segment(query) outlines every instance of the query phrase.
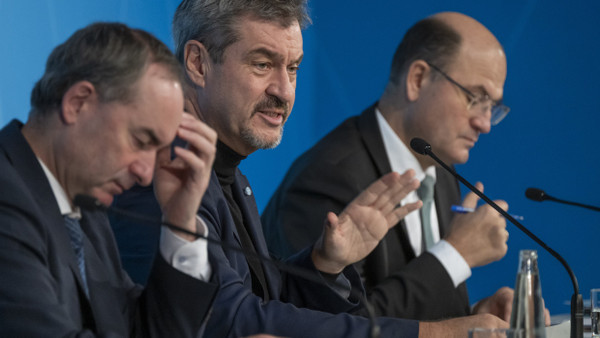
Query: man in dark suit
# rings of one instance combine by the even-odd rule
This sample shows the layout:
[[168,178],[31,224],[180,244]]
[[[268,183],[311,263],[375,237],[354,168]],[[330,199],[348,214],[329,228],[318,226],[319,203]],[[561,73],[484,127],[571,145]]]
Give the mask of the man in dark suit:
[[[480,134],[486,133],[506,115],[509,109],[501,104],[506,68],[504,51],[492,33],[474,19],[458,13],[441,13],[420,21],[410,28],[394,55],[389,83],[379,101],[359,116],[349,118],[295,161],[261,216],[270,251],[284,257],[296,252],[320,235],[318,221],[329,211],[338,212],[363,189],[380,177],[392,171],[415,170],[423,188],[426,184],[423,180],[427,177],[433,197],[425,213],[413,212],[389,232],[376,249],[357,266],[365,283],[369,297],[379,315],[429,320],[489,312],[509,320],[512,303],[512,289],[502,288],[492,296],[482,301],[471,312],[465,282],[473,268],[499,259],[505,255],[508,235],[505,220],[487,204],[470,214],[452,215],[451,206],[460,204],[460,193],[457,181],[428,157],[417,155],[407,147],[413,137],[420,137],[428,141],[441,159],[452,164],[464,163]],[[462,203],[463,207],[476,208],[477,195],[469,194]],[[403,203],[425,198],[419,193],[410,193]],[[503,201],[496,202],[506,210],[507,204]]]
[[[198,213],[208,223],[210,236],[231,246],[264,256],[268,254],[251,186],[237,166],[246,157],[258,149],[275,147],[281,138],[284,124],[291,111],[295,97],[296,72],[303,56],[301,29],[307,22],[305,2],[301,0],[287,1],[266,0],[221,2],[218,6],[211,1],[192,0],[183,2],[176,11],[173,25],[177,54],[185,68],[189,85],[186,91],[186,109],[216,130],[218,135],[217,151],[212,178]],[[289,261],[306,269],[318,281],[308,280],[292,273],[283,273],[271,264],[214,244],[209,246],[213,271],[221,285],[207,328],[207,335],[216,337],[241,336],[260,332],[293,337],[366,337],[372,324],[365,318],[346,313],[365,312],[359,299],[362,289],[360,278],[350,264],[361,259],[376,246],[391,225],[421,204],[418,200],[397,208],[397,202],[417,187],[410,170],[405,174],[391,173],[376,181],[338,213],[325,215],[318,222],[322,227],[322,236],[314,243]],[[407,337],[447,335],[461,337],[465,335],[468,327],[483,326],[507,326],[504,322],[490,315],[432,323],[419,323],[415,321],[385,318],[377,319],[384,336]],[[147,213],[153,207],[143,201],[137,206],[128,198],[128,206]]]
[[[48,60],[45,73],[32,90],[30,117],[25,125],[15,120],[0,130],[0,329],[1,337],[72,336],[135,337],[198,337],[202,332],[217,286],[203,281],[211,277],[205,243],[180,232],[163,231],[162,243],[147,288],[136,286],[122,269],[116,245],[105,212],[94,208],[82,209],[76,202],[76,195],[87,195],[108,206],[114,197],[134,184],[149,185],[155,172],[155,188],[165,221],[182,225],[188,230],[206,231],[206,226],[194,216],[208,183],[215,151],[216,133],[183,111],[182,77],[178,62],[166,46],[148,33],[118,24],[97,23],[80,30],[53,51]],[[171,159],[169,146],[176,134],[190,144],[189,148],[175,148],[175,158]]]

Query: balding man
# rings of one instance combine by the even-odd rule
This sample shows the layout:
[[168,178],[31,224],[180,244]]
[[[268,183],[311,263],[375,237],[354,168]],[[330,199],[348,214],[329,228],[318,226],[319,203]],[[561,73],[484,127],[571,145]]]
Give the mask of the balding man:
[[[305,267],[305,273],[316,278],[311,280],[278,269],[273,265],[253,259],[253,255],[243,255],[240,250],[268,255],[266,242],[262,234],[260,219],[250,183],[237,166],[257,149],[275,147],[281,138],[284,124],[292,109],[295,99],[296,73],[303,56],[302,29],[308,21],[305,0],[235,0],[216,2],[212,0],[185,0],[179,5],[174,18],[174,35],[179,56],[184,66],[189,85],[185,91],[186,109],[216,130],[218,135],[217,150],[211,179],[198,213],[208,226],[210,236],[227,244],[225,248],[213,244],[208,247],[214,279],[219,281],[219,288],[207,326],[206,337],[240,337],[261,332],[289,337],[366,337],[373,325],[365,318],[354,314],[365,314],[365,307],[347,287],[362,293],[362,282],[352,264],[364,258],[399,219],[419,206],[420,202],[408,203],[397,209],[397,202],[418,186],[411,171],[402,175],[391,173],[373,183],[341,212],[325,216],[316,223],[324,230],[321,239],[288,262]],[[490,314],[433,322],[420,322],[395,318],[376,318],[382,337],[464,337],[470,327],[507,327],[508,323]],[[137,191],[122,200],[121,206],[143,210],[145,214],[157,212],[157,204],[147,200],[152,191]]]
[[[491,313],[508,320],[510,314],[513,290],[504,287],[471,310],[464,281],[471,275],[471,268],[484,265],[502,258],[506,254],[508,237],[505,220],[489,206],[485,205],[468,214],[452,215],[450,206],[461,203],[458,182],[428,157],[415,155],[408,146],[412,138],[419,137],[428,141],[443,161],[454,164],[465,163],[480,134],[485,134],[505,117],[510,109],[501,103],[506,73],[505,53],[494,35],[474,19],[460,13],[439,13],[418,22],[409,29],[394,55],[389,82],[380,100],[360,115],[348,119],[295,161],[262,215],[263,226],[270,250],[282,256],[288,256],[314,240],[320,233],[319,221],[330,211],[337,213],[362,190],[375,180],[391,171],[415,170],[422,187],[402,200],[403,205],[421,199],[425,202],[421,212],[412,212],[397,226],[391,229],[376,249],[365,259],[357,264],[378,315],[427,320],[462,316],[474,313]],[[476,208],[478,197],[469,193],[462,203],[463,207]],[[432,196],[432,203],[427,203],[427,185]],[[495,201],[504,209],[509,208],[504,201]]]

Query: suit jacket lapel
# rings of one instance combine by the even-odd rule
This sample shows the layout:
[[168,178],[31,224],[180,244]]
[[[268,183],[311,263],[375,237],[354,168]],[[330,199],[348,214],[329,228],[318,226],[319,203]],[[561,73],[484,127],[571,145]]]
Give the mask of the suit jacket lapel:
[[83,290],[83,284],[74,252],[71,245],[69,236],[65,226],[64,221],[48,180],[42,168],[33,151],[27,142],[21,131],[23,124],[14,119],[3,131],[0,137],[0,144],[6,153],[8,158],[20,174],[29,192],[33,192],[33,199],[37,204],[29,207],[39,209],[39,214],[44,215],[49,231],[52,232],[58,242],[58,250],[57,254],[61,261],[67,262],[77,282],[80,296],[80,300],[87,299]]
[[[254,245],[255,250],[259,255],[268,257],[269,253],[262,228],[259,214],[253,192],[247,179],[238,168],[236,171],[236,178],[232,186],[233,197],[238,201],[244,223]],[[271,278],[269,277],[279,273],[277,269],[271,264],[265,264],[262,260],[260,263],[263,270],[266,284],[265,289],[268,290],[270,299],[278,299],[278,293],[275,289],[275,286],[270,283]]]
[[[376,113],[377,102],[375,104],[363,111],[357,120],[357,126],[363,142],[377,170],[378,178],[392,171],[378,123]],[[404,220],[401,220],[399,224],[385,237],[371,255],[373,257],[369,259],[369,264],[377,264],[379,267],[373,270],[380,272],[381,276],[386,276],[390,273],[387,270],[389,266],[388,245],[397,246],[396,241],[400,241],[407,257],[415,257],[416,255],[410,243]],[[397,236],[391,236],[394,232]]]
[[387,156],[377,119],[375,110],[376,106],[375,104],[364,111],[357,120],[357,128],[366,147],[378,171],[379,177],[391,172],[391,166]]

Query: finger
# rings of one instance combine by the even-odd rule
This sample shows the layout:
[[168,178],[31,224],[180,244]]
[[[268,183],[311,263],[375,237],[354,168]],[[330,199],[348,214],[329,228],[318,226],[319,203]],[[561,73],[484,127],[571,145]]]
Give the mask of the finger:
[[216,151],[216,147],[214,143],[208,138],[196,132],[181,128],[178,131],[178,136],[182,139],[188,143],[187,149],[195,153],[197,156],[202,158],[206,161],[211,163]]
[[[373,203],[372,207],[375,209],[380,211],[386,218],[388,214],[397,212],[397,209],[401,207],[402,203],[401,202],[410,192],[415,190],[419,185],[419,181],[413,178],[409,183],[405,184],[393,191],[380,195],[378,199]],[[406,211],[410,209],[405,208]]]
[[217,135],[216,131],[209,126],[203,122],[195,118],[188,114],[184,114],[184,117],[181,122],[180,128],[189,130],[199,134],[211,141],[212,143],[216,143]]
[[161,169],[169,171],[183,179],[187,179],[186,188],[191,188],[189,185],[193,182],[201,183],[203,184],[209,181],[210,175],[206,174],[212,169],[212,163],[209,163],[200,158],[193,152],[187,149],[179,147],[175,147],[174,150],[177,157],[176,159],[168,164],[161,167]]
[[392,176],[393,180],[386,181],[388,188],[377,195],[375,199],[370,205],[374,208],[383,212],[388,213],[394,210],[398,203],[405,198],[408,193],[418,188],[419,182],[414,177],[415,174],[413,170],[408,170],[401,175]]
[[155,169],[165,165],[169,164],[171,160],[171,151],[169,146],[167,146],[157,151],[155,167]]
[[380,195],[373,205],[376,208],[381,209],[385,209],[386,213],[393,211],[402,200],[410,193],[414,191],[419,187],[420,183],[414,176],[412,172],[405,172],[400,178],[396,185],[392,186],[385,193]]
[[334,231],[338,228],[340,221],[338,217],[335,213],[331,212],[328,212],[326,216],[326,219],[324,223],[324,227],[329,228],[329,229]]
[[390,172],[374,182],[370,185],[360,194],[356,198],[353,202],[357,203],[360,205],[370,205],[376,201],[379,197],[384,192],[394,185],[397,180],[400,179],[400,175],[395,172]]
[[509,211],[508,210],[509,207],[507,202],[503,200],[494,200],[494,201],[499,207],[505,211]]
[[422,201],[419,201],[407,204],[397,208],[386,216],[386,220],[388,221],[388,227],[390,228],[394,226],[400,222],[400,220],[404,218],[409,213],[422,207]]
[[550,326],[551,324],[551,318],[549,310],[545,307],[545,299],[542,299],[542,305],[544,308],[544,312],[545,324],[546,326]]
[[[471,191],[466,195],[464,200],[463,201],[462,206],[468,208],[476,208],[477,204],[479,200],[479,196],[473,192]],[[480,181],[475,184],[475,188],[481,192],[483,192],[483,185]]]
[[216,146],[217,135],[215,131],[207,125],[188,114],[184,114],[184,117],[177,131],[177,136],[187,142],[186,148],[197,152],[200,157],[203,154],[208,155],[208,159],[215,154],[213,150]]
[[507,305],[505,307],[503,316],[502,320],[503,319],[506,321],[510,321],[510,319],[512,311],[512,303],[507,303]]
[[[178,134],[187,135],[186,141],[195,147],[194,141],[201,140],[205,140],[212,144],[216,144],[217,136],[216,132],[211,128],[202,122],[197,120],[191,120],[185,119],[180,125],[178,129]],[[188,138],[192,136],[196,136],[197,137]]]

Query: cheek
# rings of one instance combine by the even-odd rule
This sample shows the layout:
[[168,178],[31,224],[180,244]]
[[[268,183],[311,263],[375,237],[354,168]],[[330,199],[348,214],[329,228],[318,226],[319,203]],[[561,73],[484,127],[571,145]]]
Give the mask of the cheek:
[[294,93],[291,98],[289,102],[289,114],[291,114],[295,101],[295,91],[294,89]]

